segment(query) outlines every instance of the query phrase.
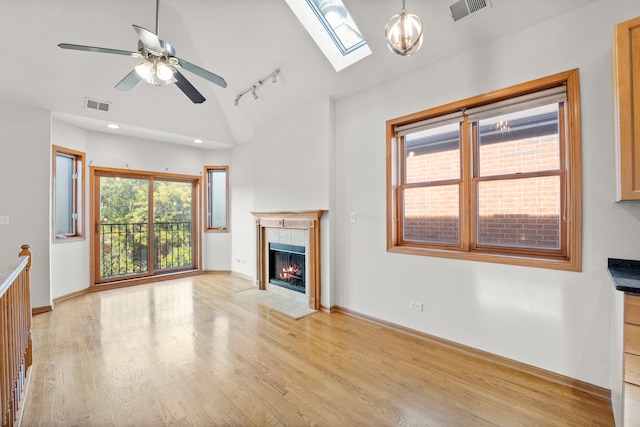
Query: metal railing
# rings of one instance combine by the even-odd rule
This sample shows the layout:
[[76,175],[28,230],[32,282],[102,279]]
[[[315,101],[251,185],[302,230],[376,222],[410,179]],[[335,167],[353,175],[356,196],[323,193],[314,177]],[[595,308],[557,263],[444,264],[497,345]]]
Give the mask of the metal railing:
[[[129,275],[142,274],[149,271],[149,222],[136,223],[100,224],[100,278],[108,278]],[[156,222],[152,225],[154,229],[153,242],[153,265],[155,270],[168,270],[185,268],[192,266],[192,233],[191,222]]]

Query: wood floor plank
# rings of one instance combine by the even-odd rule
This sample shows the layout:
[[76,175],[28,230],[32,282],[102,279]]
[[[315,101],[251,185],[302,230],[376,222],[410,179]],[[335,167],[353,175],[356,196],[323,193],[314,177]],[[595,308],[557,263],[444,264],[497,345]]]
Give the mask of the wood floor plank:
[[81,295],[57,304],[54,311],[33,317],[34,363],[23,418],[23,426],[304,426],[539,426],[614,425],[610,401],[456,349],[397,331],[341,313],[317,313],[295,320],[237,294],[253,285],[249,281],[225,272]]

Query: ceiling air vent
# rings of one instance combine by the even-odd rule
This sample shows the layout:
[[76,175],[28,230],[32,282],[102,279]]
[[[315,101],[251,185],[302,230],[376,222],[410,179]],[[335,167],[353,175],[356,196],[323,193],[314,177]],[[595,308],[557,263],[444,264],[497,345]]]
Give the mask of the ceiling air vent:
[[479,11],[491,6],[490,0],[460,0],[450,6],[451,17],[455,21],[457,21]]
[[85,98],[85,108],[92,109],[100,111],[108,112],[110,107],[110,103],[96,100],[87,98]]

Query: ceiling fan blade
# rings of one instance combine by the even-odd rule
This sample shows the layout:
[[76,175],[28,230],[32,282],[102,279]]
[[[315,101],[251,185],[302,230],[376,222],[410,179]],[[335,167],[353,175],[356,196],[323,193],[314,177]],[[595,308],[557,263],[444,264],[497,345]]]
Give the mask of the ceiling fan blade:
[[227,87],[227,83],[222,77],[189,62],[182,59],[176,57],[180,66],[184,69],[193,73],[222,87],[225,88]]
[[122,91],[126,91],[130,90],[142,79],[136,71],[135,68],[125,76],[120,82],[116,84],[115,88]]
[[63,43],[57,44],[60,48],[73,50],[88,51],[101,53],[105,53],[122,55],[135,57],[139,57],[141,56],[138,52],[134,52],[122,50],[106,48],[96,47],[82,45]]
[[176,86],[194,103],[202,103],[206,100],[202,94],[176,69],[174,72],[174,77],[176,80]]
[[140,40],[146,48],[154,53],[161,54],[163,53],[163,48],[159,39],[156,34],[142,27],[138,26],[134,24],[133,27],[137,34]]

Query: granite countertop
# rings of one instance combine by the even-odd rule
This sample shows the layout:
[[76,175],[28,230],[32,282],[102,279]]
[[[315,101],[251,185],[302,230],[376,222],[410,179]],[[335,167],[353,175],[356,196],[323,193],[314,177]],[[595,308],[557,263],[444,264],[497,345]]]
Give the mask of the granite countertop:
[[640,295],[640,261],[616,259],[608,258],[608,271],[614,283],[616,290],[622,291],[626,293]]

